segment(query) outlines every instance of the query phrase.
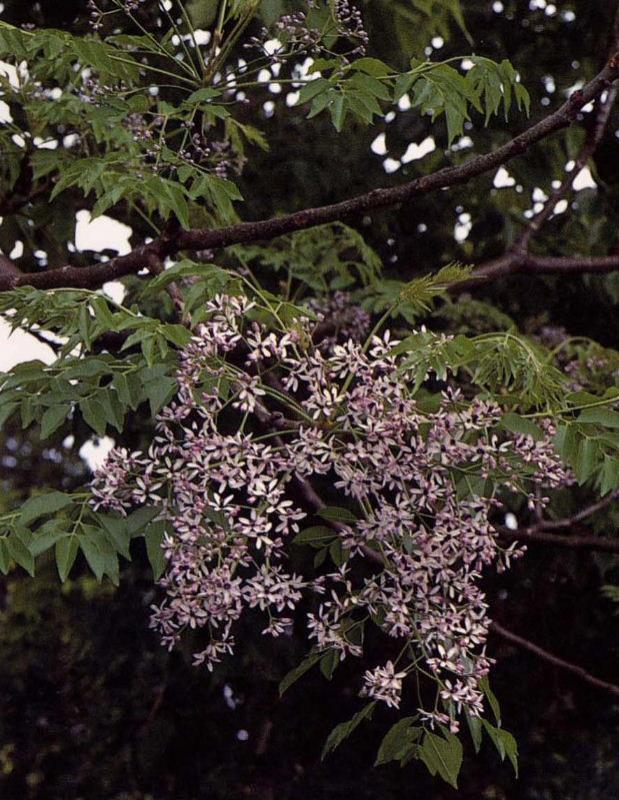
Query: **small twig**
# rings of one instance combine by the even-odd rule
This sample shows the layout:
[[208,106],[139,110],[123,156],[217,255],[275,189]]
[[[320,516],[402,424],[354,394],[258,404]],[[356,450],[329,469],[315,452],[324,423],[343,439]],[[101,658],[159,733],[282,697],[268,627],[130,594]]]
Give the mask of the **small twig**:
[[570,528],[577,523],[589,518],[598,512],[607,508],[613,504],[616,500],[619,500],[619,489],[609,493],[599,501],[586,507],[572,516],[556,520],[545,520],[536,526],[540,530],[556,530],[566,528]]
[[619,686],[596,677],[580,666],[567,661],[547,651],[530,641],[506,629],[497,622],[492,622],[490,630],[504,639],[534,654],[545,661],[564,671],[571,673],[590,685],[609,692],[619,698]]

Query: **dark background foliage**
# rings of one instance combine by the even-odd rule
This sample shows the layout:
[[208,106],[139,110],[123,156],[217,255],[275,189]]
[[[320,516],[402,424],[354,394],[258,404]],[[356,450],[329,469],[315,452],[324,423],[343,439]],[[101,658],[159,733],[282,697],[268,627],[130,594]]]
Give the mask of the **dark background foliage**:
[[[254,798],[258,800],[442,798],[533,800],[607,800],[619,796],[619,709],[605,695],[493,637],[491,654],[499,660],[491,682],[502,703],[504,723],[520,743],[521,776],[517,779],[486,742],[479,757],[467,752],[458,792],[432,780],[421,766],[371,768],[377,745],[395,716],[384,711],[357,732],[325,764],[320,762],[321,745],[331,728],[358,708],[345,667],[330,682],[312,671],[279,700],[278,681],[304,655],[303,641],[265,642],[248,630],[240,656],[211,675],[191,666],[190,651],[166,654],[148,628],[148,607],[155,597],[144,554],[136,544],[133,561],[122,569],[120,589],[96,582],[85,570],[59,588],[53,563],[41,568],[35,581],[15,572],[0,584],[0,797],[40,800],[181,800]],[[338,138],[323,118],[308,122],[277,99],[275,113],[267,120],[260,105],[247,107],[247,115],[266,132],[271,152],[254,154],[242,179],[247,218],[264,218],[278,212],[325,203],[433,170],[446,160],[462,161],[470,150],[445,155],[446,133],[410,111],[370,130],[350,123]],[[619,628],[613,605],[601,595],[599,586],[618,577],[612,556],[539,548],[487,585],[493,616],[532,640],[610,680],[617,673]],[[476,52],[499,60],[507,56],[520,71],[533,99],[532,118],[541,117],[576,80],[591,78],[603,60],[613,4],[604,0],[558,2],[551,16],[521,0],[505,0],[499,13],[489,0],[464,0],[463,7]],[[501,253],[511,241],[531,196],[514,188],[493,189],[491,174],[450,192],[437,193],[396,210],[353,221],[399,277],[409,277],[454,259],[479,261]],[[618,343],[617,274],[605,277],[509,279],[485,289],[485,298],[515,319],[523,331],[535,332],[545,325],[565,327],[570,334],[586,334],[611,347]],[[536,244],[541,253],[561,255],[578,249],[601,254],[612,249],[616,235],[619,181],[616,112],[594,163],[598,189],[579,191],[571,214],[557,216]],[[4,498],[21,497],[33,485],[72,487],[81,482],[84,466],[76,454],[87,433],[76,429],[74,449],[43,448],[34,435],[8,428],[1,442],[0,485]],[[432,37],[431,24],[412,25],[396,10],[405,0],[372,0],[363,6],[374,54],[398,66],[406,63],[406,53],[419,53]],[[582,139],[574,132],[554,136],[509,166],[517,184],[548,189]],[[75,0],[47,0],[35,4],[5,0],[1,19],[72,29],[85,28],[86,4]],[[384,129],[389,155],[397,159],[410,143],[434,134],[438,150],[389,176],[369,146]],[[484,130],[478,118],[470,134],[477,152],[493,150],[509,137],[500,119]],[[464,34],[453,25],[440,57],[472,51]],[[464,244],[454,241],[453,226],[463,210],[471,215],[474,227]],[[586,493],[566,495],[563,512],[573,511]],[[619,518],[609,513],[599,522],[601,531],[611,531]],[[510,120],[511,133],[527,123],[523,114]],[[555,93],[546,93],[547,75],[554,79]],[[24,267],[37,245],[24,251]],[[77,209],[63,208],[64,220]]]

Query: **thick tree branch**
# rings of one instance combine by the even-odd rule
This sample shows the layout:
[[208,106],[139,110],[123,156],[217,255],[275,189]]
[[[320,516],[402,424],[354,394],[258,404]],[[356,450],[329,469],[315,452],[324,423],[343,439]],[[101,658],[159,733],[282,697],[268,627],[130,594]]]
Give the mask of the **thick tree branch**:
[[0,253],[0,279],[4,276],[18,276],[23,274],[21,270],[8,258],[4,254]]
[[183,250],[190,251],[226,247],[231,245],[274,238],[282,235],[350,217],[350,216],[412,200],[433,191],[465,183],[473,178],[499,167],[516,156],[521,155],[538,142],[571,124],[584,106],[595,100],[619,78],[619,52],[614,54],[601,72],[580,91],[575,92],[559,109],[491,153],[480,155],[457,167],[448,167],[396,187],[376,189],[335,204],[309,209],[267,220],[240,223],[226,228],[172,231],[147,245],[136,249],[129,254],[92,267],[82,268],[67,266],[42,273],[14,276],[0,275],[0,290],[6,290],[25,285],[46,289],[62,287],[91,288],[139,271],[147,266],[152,254],[162,259]]
[[609,692],[619,698],[619,686],[598,678],[591,674],[582,667],[567,661],[547,651],[530,641],[506,629],[497,622],[491,623],[491,630],[500,637],[535,655],[539,658],[562,670],[570,673],[576,676],[583,681],[596,688]]

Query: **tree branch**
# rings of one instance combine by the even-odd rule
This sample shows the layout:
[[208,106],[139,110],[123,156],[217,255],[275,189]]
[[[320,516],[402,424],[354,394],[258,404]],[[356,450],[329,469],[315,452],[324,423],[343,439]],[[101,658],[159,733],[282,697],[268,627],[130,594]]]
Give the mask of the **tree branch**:
[[497,622],[492,622],[490,630],[502,638],[532,653],[541,659],[564,671],[571,673],[590,685],[609,692],[615,696],[619,697],[619,686],[598,678],[591,674],[582,667],[567,661],[547,651],[530,641],[506,629]]
[[511,541],[532,542],[570,548],[615,553],[619,553],[619,539],[585,535],[571,535],[552,533],[552,531],[568,531],[595,514],[607,508],[619,499],[619,490],[615,490],[597,502],[588,506],[571,516],[555,520],[541,520],[530,526],[512,529],[502,525],[494,525],[495,529],[502,538]]
[[615,553],[619,553],[619,539],[615,539],[593,536],[575,536],[558,534],[546,532],[535,526],[528,528],[521,528],[513,530],[504,526],[495,526],[496,530],[502,539],[524,543],[530,542],[575,549]]
[[7,257],[4,254],[0,253],[0,279],[4,276],[15,276],[23,274],[21,270]]
[[572,527],[576,524],[592,516],[598,512],[607,508],[619,499],[619,490],[615,490],[604,497],[599,501],[586,507],[575,514],[571,516],[556,520],[543,520],[535,526],[541,530],[558,530]]
[[133,251],[129,254],[92,267],[80,268],[67,266],[42,273],[14,276],[0,275],[0,290],[8,290],[25,284],[45,289],[61,287],[91,288],[139,271],[147,266],[153,254],[161,259],[183,250],[192,251],[225,247],[246,242],[269,239],[322,224],[341,220],[353,215],[410,201],[433,191],[465,183],[473,178],[499,167],[516,156],[521,155],[538,142],[571,124],[584,106],[595,100],[619,78],[619,52],[613,55],[601,72],[579,91],[573,93],[561,107],[495,151],[474,157],[460,166],[445,168],[396,187],[376,189],[335,204],[304,210],[272,219],[240,223],[224,228],[175,231]]

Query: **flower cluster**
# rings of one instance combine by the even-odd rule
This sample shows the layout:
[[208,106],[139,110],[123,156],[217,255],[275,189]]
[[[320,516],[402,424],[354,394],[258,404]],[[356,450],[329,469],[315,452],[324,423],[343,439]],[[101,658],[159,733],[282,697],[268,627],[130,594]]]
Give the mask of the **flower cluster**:
[[[354,46],[343,57],[365,55],[369,38],[364,26],[360,10],[348,0],[336,0],[331,6],[332,18],[331,25],[314,27],[312,23],[312,11],[319,7],[315,0],[305,0],[305,9],[281,16],[274,24],[272,30],[264,27],[258,35],[250,38],[244,46],[247,49],[256,49],[269,59],[272,64],[277,64],[291,55],[303,53],[315,57],[322,55],[327,57],[333,54],[323,42],[324,39],[335,35],[349,41]],[[285,46],[281,43],[274,51],[271,47],[275,35],[277,42],[285,42]]]
[[[373,623],[401,650],[398,657],[364,673],[362,693],[398,708],[403,680],[420,662],[436,682],[437,698],[423,717],[429,721],[447,718],[454,731],[462,709],[477,716],[483,707],[480,683],[492,664],[485,651],[489,620],[480,581],[483,569],[506,566],[520,552],[514,544],[502,550],[490,520],[500,491],[526,492],[538,502],[543,488],[557,487],[568,479],[551,446],[552,426],[547,423],[544,438],[496,433],[502,413],[497,404],[481,399],[467,400],[459,391],[447,390],[432,403],[421,403],[411,392],[415,381],[389,332],[361,344],[349,338],[326,349],[313,344],[309,321],[297,319],[289,330],[275,330],[258,321],[266,316],[246,299],[223,296],[207,304],[207,319],[181,356],[177,397],[159,415],[155,437],[147,454],[114,451],[92,484],[96,506],[123,512],[136,505],[157,505],[169,529],[164,544],[168,568],[162,583],[166,596],[151,618],[167,646],[174,646],[185,627],[205,630],[209,641],[194,658],[210,668],[234,648],[234,624],[253,609],[265,613],[264,634],[279,636],[291,627],[300,598],[315,595],[314,607],[306,617],[307,634],[318,651],[335,651],[339,658],[362,656],[363,627]],[[299,532],[301,520],[318,514],[331,522],[317,529],[336,566],[306,578],[286,567],[291,536],[305,542],[313,529]]]

